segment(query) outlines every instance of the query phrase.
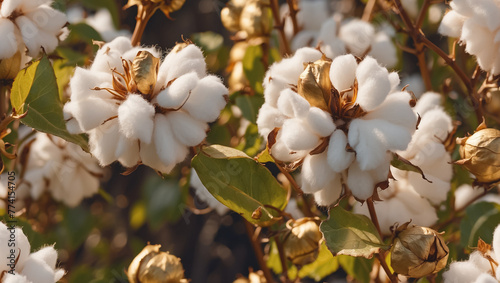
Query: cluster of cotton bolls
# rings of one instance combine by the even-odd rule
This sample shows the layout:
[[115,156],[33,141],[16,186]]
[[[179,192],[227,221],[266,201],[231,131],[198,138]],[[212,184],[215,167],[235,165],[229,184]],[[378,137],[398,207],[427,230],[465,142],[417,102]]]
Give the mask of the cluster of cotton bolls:
[[[452,129],[452,121],[440,105],[442,97],[438,93],[427,92],[420,99],[413,110],[421,116],[421,121],[407,149],[398,154],[421,168],[425,176],[431,183],[422,178],[419,172],[404,171],[391,166],[390,170],[394,179],[389,179],[389,187],[379,193],[382,202],[375,202],[375,207],[382,232],[386,234],[391,234],[390,227],[397,223],[404,223],[411,220],[412,224],[429,227],[437,222],[438,218],[434,207],[446,200],[452,176],[451,156],[446,150],[443,143]],[[365,205],[355,204],[355,212],[370,215]]]
[[275,159],[285,162],[298,162],[303,161],[301,173],[302,189],[305,193],[314,193],[316,201],[319,205],[329,205],[336,201],[341,193],[342,184],[346,184],[356,198],[362,201],[372,196],[375,188],[379,183],[387,180],[391,156],[390,151],[402,150],[406,149],[416,128],[417,117],[410,106],[411,97],[409,93],[395,90],[399,83],[398,73],[390,73],[373,58],[367,57],[358,63],[353,55],[342,55],[331,61],[324,57],[318,50],[310,48],[298,49],[293,57],[285,59],[272,65],[266,74],[264,82],[265,103],[260,110],[257,122],[260,134],[266,138],[271,134],[276,133],[276,141],[270,150]]
[[0,3],[0,34],[2,34],[2,39],[0,42],[0,59],[13,57],[19,50],[23,55],[26,48],[29,56],[34,57],[38,56],[42,49],[49,53],[55,50],[59,42],[58,38],[67,21],[65,14],[50,7],[52,0],[5,0]]
[[439,32],[444,35],[451,37],[459,38],[461,42],[465,44],[465,50],[476,57],[479,65],[482,69],[494,75],[500,74],[500,2],[496,0],[483,0],[479,1],[461,0],[455,0],[450,3],[451,9],[444,17],[439,28]]
[[[370,23],[359,19],[353,18],[342,19],[342,16],[338,14],[331,16],[329,14],[327,1],[308,0],[310,1],[299,1],[299,12],[297,15],[297,20],[302,29],[291,39],[291,46],[294,51],[302,47],[310,46],[313,47],[318,46],[327,57],[331,58],[348,53],[361,57],[368,55],[375,58],[379,63],[387,67],[394,67],[397,63],[397,58],[396,49],[392,39],[395,34],[394,30],[388,26],[377,29]],[[286,23],[287,33],[290,37],[293,35],[291,19]],[[283,5],[282,10],[283,15],[288,13],[288,5]]]
[[[35,283],[37,282],[52,283],[59,281],[65,274],[65,270],[56,268],[57,259],[58,255],[53,246],[47,246],[34,253],[30,253],[31,246],[28,239],[20,227],[7,227],[4,223],[0,222],[0,241],[3,245],[0,245],[0,274],[1,283]],[[15,250],[12,256],[14,259],[9,258],[11,255],[11,250]],[[12,242],[15,246],[7,245]],[[11,270],[15,270],[13,273]]]
[[115,28],[111,14],[108,9],[99,9],[96,13],[89,16],[85,17],[85,12],[83,8],[76,6],[68,9],[66,13],[68,18],[68,22],[72,24],[82,23],[83,22],[87,24],[96,30],[101,36],[104,41],[108,42],[120,36],[130,36],[130,32],[127,30],[118,30]]
[[497,262],[500,258],[500,225],[496,227],[496,228],[493,234],[492,250],[487,251],[477,250],[471,253],[469,257],[469,260],[456,262],[451,263],[448,270],[443,273],[443,278],[445,283],[467,283],[471,282],[476,283],[495,283],[500,281],[500,269]]
[[205,138],[209,122],[216,120],[225,105],[228,91],[219,78],[213,75],[207,75],[205,60],[201,50],[193,44],[183,43],[176,45],[160,63],[160,54],[156,49],[132,46],[129,38],[119,37],[100,48],[90,69],[77,68],[70,82],[71,98],[63,107],[68,130],[72,133],[87,133],[92,154],[105,166],[117,160],[125,167],[133,167],[139,164],[144,164],[162,173],[169,173],[175,165],[185,159],[190,147],[199,145]]
[[18,185],[18,191],[30,193],[33,199],[38,199],[44,191],[48,191],[56,201],[60,201],[69,206],[77,206],[84,198],[89,197],[97,193],[100,185],[100,179],[103,174],[103,170],[98,164],[97,160],[88,153],[84,152],[79,146],[54,136],[50,136],[44,133],[36,133],[35,139],[29,146],[28,154],[25,165],[22,169],[24,173],[22,180]]

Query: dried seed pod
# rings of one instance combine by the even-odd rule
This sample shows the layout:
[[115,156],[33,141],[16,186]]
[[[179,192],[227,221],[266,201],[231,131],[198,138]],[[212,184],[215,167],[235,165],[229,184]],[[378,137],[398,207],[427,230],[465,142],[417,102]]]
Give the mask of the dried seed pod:
[[411,277],[418,278],[433,274],[438,272],[446,266],[449,250],[439,233],[429,228],[417,226],[408,227],[409,222],[397,228],[396,233],[391,250],[391,265],[395,272],[399,274]]
[[462,165],[470,172],[475,175],[478,181],[484,183],[492,183],[500,180],[500,131],[492,128],[484,128],[476,131],[472,136],[464,138],[457,138],[457,144],[461,144],[460,153],[462,159],[455,163]]
[[240,17],[239,25],[242,31],[246,32],[248,37],[253,37],[268,36],[272,29],[272,20],[269,7],[265,5],[260,1],[249,1],[245,6],[242,11]]
[[331,91],[333,87],[330,80],[329,75],[331,64],[332,61],[321,59],[313,63],[309,63],[305,64],[305,69],[299,77],[298,84],[298,94],[305,98],[311,105],[329,112],[330,110],[328,106],[330,98]]
[[127,274],[128,278],[131,283],[169,283],[188,282],[184,278],[184,271],[180,259],[166,252],[160,252],[160,245],[148,245],[137,255],[129,266]]
[[22,56],[20,51],[19,51],[11,57],[10,58],[0,59],[0,80],[9,80],[14,79],[19,72],[21,68],[21,66]]
[[305,265],[313,262],[318,258],[320,243],[322,236],[319,227],[314,218],[302,218],[296,221],[289,221],[287,224],[288,230],[284,237],[283,245],[285,256],[296,265]]
[[184,4],[185,2],[185,0],[152,0],[152,1],[161,2],[163,1],[163,3],[160,7],[160,8],[164,14],[168,17],[169,17],[169,14],[180,9]]
[[148,97],[152,94],[156,84],[160,61],[160,59],[153,56],[150,52],[146,51],[139,51],[134,59],[132,63],[132,77],[136,85],[138,90],[144,95],[148,96]]

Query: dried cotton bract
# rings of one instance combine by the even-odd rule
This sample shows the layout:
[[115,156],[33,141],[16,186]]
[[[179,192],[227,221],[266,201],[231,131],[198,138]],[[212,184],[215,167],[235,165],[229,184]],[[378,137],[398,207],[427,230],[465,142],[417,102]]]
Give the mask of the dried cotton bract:
[[417,119],[410,106],[410,93],[393,91],[399,83],[399,76],[380,66],[374,58],[367,57],[358,64],[354,56],[350,55],[339,56],[332,61],[322,57],[320,52],[311,48],[302,48],[297,51],[295,55],[272,65],[266,75],[264,82],[265,103],[260,110],[257,122],[260,134],[266,137],[277,128],[276,142],[271,149],[272,155],[278,160],[285,162],[295,162],[303,160],[301,175],[302,189],[305,193],[314,193],[316,201],[321,205],[329,205],[335,202],[341,194],[342,184],[346,184],[357,199],[362,201],[372,196],[378,183],[386,181],[389,173],[390,151],[405,150],[416,127]]
[[103,169],[98,164],[97,160],[88,153],[84,152],[79,146],[67,142],[60,138],[39,132],[29,148],[28,156],[22,156],[21,158],[26,160],[23,168],[24,172],[23,178],[18,186],[18,190],[24,190],[29,191],[33,199],[37,199],[41,196],[43,192],[48,191],[56,201],[60,201],[69,206],[77,206],[84,198],[89,197],[97,193],[100,185],[99,180],[103,173]]
[[152,48],[132,47],[129,38],[119,37],[100,48],[90,69],[77,68],[70,82],[71,94],[71,101],[63,107],[68,129],[71,133],[88,133],[91,152],[99,161],[101,165],[105,166],[117,160],[125,167],[132,167],[142,163],[162,173],[167,173],[178,163],[185,159],[189,147],[198,145],[205,139],[209,122],[216,120],[226,103],[227,89],[218,77],[206,74],[206,64],[201,50],[193,44],[182,43],[175,46],[160,64],[158,51]]
[[465,50],[476,57],[479,65],[482,69],[494,75],[500,74],[500,2],[496,0],[479,0],[475,1],[469,0],[457,0],[450,3],[451,9],[443,18],[439,28],[439,32],[444,35],[452,37],[459,38],[461,42],[466,44]]
[[[65,274],[65,270],[56,268],[57,259],[58,255],[53,246],[49,246],[42,248],[36,252],[30,253],[31,246],[28,239],[21,228],[17,228],[7,227],[4,223],[0,222],[0,242],[3,243],[0,247],[0,277],[0,282],[7,283],[38,283],[36,282],[53,283],[58,282]],[[11,254],[11,248],[7,244],[12,237],[11,235],[15,235],[15,248],[14,259],[9,258]],[[15,269],[14,274],[8,272]]]

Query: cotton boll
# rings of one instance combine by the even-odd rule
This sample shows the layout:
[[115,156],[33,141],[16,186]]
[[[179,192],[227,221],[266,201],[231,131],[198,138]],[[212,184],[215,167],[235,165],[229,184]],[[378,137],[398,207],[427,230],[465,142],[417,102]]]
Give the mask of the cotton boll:
[[220,113],[226,104],[226,101],[224,97],[228,95],[228,89],[224,86],[219,78],[213,75],[209,75],[200,80],[197,85],[192,91],[190,97],[183,107],[190,115],[199,120],[206,122],[211,122],[217,119]]
[[458,209],[463,209],[464,206],[471,200],[477,197],[483,193],[483,190],[480,188],[473,188],[471,185],[467,184],[463,184],[456,189],[454,194],[455,198],[455,209],[460,210]]
[[292,51],[293,50],[298,50],[299,48],[306,47],[311,47],[315,43],[318,32],[315,30],[302,30],[294,36],[290,43]]
[[450,269],[443,273],[443,279],[445,283],[449,283],[474,282],[475,279],[480,276],[481,272],[473,263],[465,261],[466,262],[455,262],[450,264],[449,268]]
[[341,39],[337,38],[331,38],[333,39],[329,39],[322,41],[320,41],[320,48],[328,58],[334,58],[341,55],[347,53],[345,44]]
[[[314,48],[305,47],[297,50],[292,58],[297,62],[300,63],[313,62],[318,60],[322,58],[322,53],[316,49]],[[300,74],[302,73],[303,69],[303,67],[301,71],[299,68],[293,68],[293,69],[289,75],[295,79],[293,80],[297,80]],[[285,69],[285,66],[281,67]],[[282,61],[279,62],[283,62],[283,59]]]
[[206,136],[206,131],[208,130],[208,126],[206,123],[196,120],[186,113],[179,111],[168,113],[167,118],[170,123],[174,136],[183,144],[187,146],[195,146],[201,143]]
[[155,120],[154,137],[154,141],[156,146],[156,150],[159,157],[162,162],[167,165],[175,164],[179,161],[181,155],[186,152],[185,146],[181,145],[176,139],[175,137],[168,119],[165,115],[156,115]]
[[281,139],[281,133],[279,133],[277,138],[277,142],[272,146],[271,151],[273,158],[283,162],[291,162],[299,160],[304,157],[307,156],[308,152],[306,151],[293,151],[289,149]]
[[426,92],[421,96],[413,110],[421,116],[424,116],[428,111],[438,107],[440,107],[442,101],[442,97],[439,93],[433,92]]
[[346,150],[347,141],[347,137],[342,130],[335,130],[332,135],[330,139],[327,154],[327,160],[330,167],[333,171],[337,172],[341,172],[349,167],[355,158],[355,154]]
[[396,92],[399,84],[400,84],[400,80],[399,75],[397,72],[393,72],[389,73],[389,80],[391,85],[391,89],[390,93]]
[[321,27],[323,22],[327,19],[329,15],[328,2],[324,0],[312,0],[307,1],[299,1],[299,12],[297,16],[297,20],[301,23],[304,30],[319,30]]
[[357,56],[362,56],[371,45],[374,37],[374,29],[372,25],[364,21],[357,19],[353,19],[348,22],[343,24],[340,29],[339,33],[339,37],[344,41],[347,47],[351,52],[353,54]]
[[26,276],[27,279],[33,282],[46,283],[54,283],[55,275],[54,270],[49,267],[46,263],[30,256],[27,261],[21,273]]
[[484,256],[480,251],[475,251],[471,253],[469,257],[469,262],[473,263],[476,267],[484,273],[488,273],[491,269],[490,263]]
[[45,173],[43,169],[43,168],[39,169],[32,169],[25,173],[24,180],[28,182],[30,186],[30,194],[33,199],[38,199],[44,191],[45,189],[44,177]]
[[327,163],[327,155],[325,151],[324,153],[313,155],[308,155],[306,156],[302,165],[301,176],[301,188],[304,192],[309,194],[314,193],[326,187],[327,185],[337,174],[332,173]]
[[422,167],[426,167],[431,165],[437,162],[448,154],[442,143],[430,142],[420,144],[417,142],[415,146],[418,148],[417,152],[411,161],[414,165]]
[[496,283],[499,281],[496,278],[491,275],[486,273],[483,273],[478,276],[478,278],[473,282],[476,283]]
[[120,136],[115,152],[115,157],[124,167],[131,168],[138,164],[140,159],[139,152],[139,142],[135,140],[128,139],[124,136]]
[[336,127],[330,114],[316,107],[311,107],[308,112],[307,116],[305,120],[307,126],[317,135],[321,137],[326,137],[332,134]]
[[279,110],[271,106],[267,103],[264,103],[260,109],[257,119],[257,123],[259,132],[266,140],[270,132],[276,128],[281,128],[285,119],[285,115],[281,114]]
[[347,55],[339,56],[333,60],[331,65],[330,72],[330,79],[333,85],[338,91],[342,91],[350,88],[353,86],[356,75],[356,70],[358,65],[354,56],[350,54]]
[[314,135],[302,121],[298,119],[286,119],[280,132],[282,132],[281,139],[286,145],[289,149],[293,151],[304,150],[311,150],[315,148],[318,144],[319,140],[318,136]]
[[380,119],[392,122],[408,129],[416,129],[417,117],[413,112],[409,102],[410,102],[411,98],[410,94],[406,92],[396,92],[388,95],[385,101],[381,105],[365,115],[363,119],[367,120],[376,119]]
[[21,35],[26,46],[28,50],[27,54],[31,57],[37,57],[40,51],[41,43],[40,31],[36,25],[26,16],[20,16],[15,19],[16,24],[19,28],[21,32]]
[[162,57],[160,52],[157,48],[153,47],[136,46],[122,53],[121,58],[127,61],[133,62],[135,58],[140,51],[146,51],[152,54],[154,57],[158,58]]
[[59,11],[54,9],[47,5],[40,5],[37,9],[30,12],[26,13],[26,16],[32,20],[41,29],[47,32],[55,38],[55,35],[64,27],[67,22],[67,19],[65,14]]
[[422,130],[422,134],[428,135],[437,139],[436,141],[444,141],[453,128],[451,119],[448,114],[447,114],[441,109],[438,108],[427,111],[425,115],[422,119],[419,125],[419,130]]
[[[30,254],[30,245],[28,239],[20,228],[15,228],[14,234],[15,236],[15,251],[14,255],[17,260],[15,268],[17,272],[18,271],[23,269],[28,258]],[[9,247],[6,243],[8,243],[10,238],[11,233],[10,226],[8,227],[3,223],[0,222],[0,241],[5,244],[0,245],[0,254],[3,254],[0,258],[0,262],[2,269],[7,267],[7,264],[10,264],[10,259],[6,258],[11,254],[10,251],[13,247]]]
[[3,279],[2,278],[2,283],[33,283],[27,279],[26,276],[23,275],[18,273],[14,273],[14,275],[7,273],[5,273]]
[[308,101],[304,98],[295,92],[288,88],[282,91],[278,100],[278,109],[285,115],[289,117],[304,118],[309,113],[310,105]]
[[373,57],[384,66],[389,68],[394,66],[398,63],[397,51],[395,46],[389,36],[383,32],[378,32],[375,36],[374,41],[371,46],[370,52],[367,54]]
[[66,122],[66,127],[69,133],[74,134],[80,134],[84,132],[84,131],[80,126],[77,119],[75,119],[72,113],[77,106],[77,103],[76,103],[69,102],[64,105],[63,111],[63,115],[64,119]]
[[351,191],[354,197],[359,200],[363,201],[367,199],[373,195],[375,187],[375,183],[371,175],[368,171],[363,171],[359,166],[358,162],[353,162],[349,168],[348,173],[347,184]]
[[198,77],[203,78],[206,74],[206,65],[204,57],[202,52],[200,48],[193,44],[189,44],[177,53],[170,52],[165,59],[161,65],[159,70],[159,74],[158,81],[163,82],[168,82],[174,79],[179,77],[184,74],[191,72],[195,72],[198,76]]
[[111,95],[104,90],[93,90],[95,87],[100,86],[107,79],[112,77],[107,73],[97,71],[93,70],[89,70],[78,67],[75,70],[73,77],[70,82],[71,100],[75,102],[81,100],[86,99],[90,96],[95,96],[101,98],[109,98]]
[[75,105],[71,106],[72,110],[73,117],[78,121],[80,129],[83,131],[88,131],[99,126],[105,121],[111,117],[116,116],[117,110],[117,106],[113,101],[90,97],[90,98],[83,100],[78,101]]
[[383,102],[391,89],[391,84],[388,77],[388,71],[384,68],[378,65],[377,61],[370,57],[366,57],[359,65],[356,71],[356,76],[359,85],[358,94],[356,102],[366,111],[371,111]]
[[272,75],[270,69],[267,73],[263,83],[264,89],[264,96],[266,103],[274,107],[277,107],[277,104],[281,91],[287,88],[292,84],[297,82],[290,82],[286,79],[278,75]]
[[4,18],[0,18],[0,35],[1,33],[3,38],[0,42],[0,59],[12,58],[18,50],[18,45],[16,32],[16,28],[13,22],[8,19]]
[[155,108],[147,101],[139,95],[134,94],[130,94],[118,109],[118,119],[120,127],[120,132],[130,139],[138,139],[145,143],[150,143],[152,137],[154,124],[153,119],[155,112]]
[[453,10],[449,10],[445,15],[442,20],[438,30],[439,33],[450,37],[460,38],[461,33],[462,31],[462,27],[466,18],[455,11]]
[[161,107],[168,108],[176,109],[182,106],[186,102],[190,95],[191,91],[195,88],[199,81],[198,76],[195,72],[192,72],[181,76],[177,79],[168,87],[164,90],[159,93],[156,98],[158,103]]
[[337,38],[339,23],[338,23],[336,18],[334,17],[329,17],[329,19],[323,22],[322,26],[319,30],[318,38],[317,40],[318,42],[323,41],[323,42],[330,41]]
[[335,203],[339,198],[342,192],[342,185],[340,181],[340,176],[339,174],[335,174],[334,178],[332,179],[326,187],[321,190],[314,193],[314,198],[316,202],[319,206],[329,206]]
[[99,162],[101,166],[106,166],[115,161],[115,155],[114,153],[117,146],[120,135],[118,122],[115,120],[108,122],[101,126],[95,129],[88,132],[89,136],[89,144],[92,155],[96,157]]
[[499,3],[495,1],[487,0],[479,0],[477,5],[472,5],[475,15],[474,19],[478,22],[479,25],[484,26],[493,31],[500,27],[500,14]]
[[446,153],[438,158],[433,162],[430,164],[425,164],[425,167],[422,167],[423,171],[432,173],[433,176],[447,182],[451,181],[453,173],[453,168],[450,154]]
[[421,174],[414,172],[408,172],[408,178],[410,182],[413,186],[416,192],[422,196],[428,198],[432,203],[436,205],[447,199],[447,193],[450,188],[450,183],[439,179],[435,177],[429,173],[424,176],[433,183],[430,183],[426,180],[422,178]]
[[159,155],[157,152],[157,147],[153,138],[153,141],[149,144],[140,147],[140,155],[142,163],[154,169],[155,170],[165,174],[170,172],[175,166],[175,164],[170,164],[166,165],[160,160]]

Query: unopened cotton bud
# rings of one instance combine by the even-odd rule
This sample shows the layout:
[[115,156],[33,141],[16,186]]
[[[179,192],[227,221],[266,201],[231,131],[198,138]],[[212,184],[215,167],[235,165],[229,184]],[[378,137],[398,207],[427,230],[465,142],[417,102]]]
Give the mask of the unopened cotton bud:
[[496,182],[500,180],[500,131],[492,128],[487,128],[475,132],[472,136],[461,139],[457,139],[457,143],[461,145],[460,150],[461,160],[457,161],[457,163],[465,167],[470,172],[475,175],[479,182],[488,183]]
[[397,228],[396,233],[391,250],[391,265],[396,273],[410,277],[418,278],[433,274],[438,272],[446,266],[449,250],[439,233],[429,228],[417,226],[408,227],[409,222]]
[[305,265],[313,262],[317,259],[319,252],[319,248],[322,235],[317,224],[315,219],[311,218],[301,218],[301,219],[287,223],[288,230],[284,237],[283,247],[286,257],[296,265]]
[[14,79],[20,70],[21,68],[21,64],[22,56],[19,50],[18,52],[14,54],[15,55],[9,58],[1,59],[0,60],[0,80],[9,80]]
[[239,23],[241,30],[246,32],[249,37],[254,37],[265,36],[269,35],[272,29],[272,21],[270,13],[270,9],[260,1],[249,1],[242,10]]
[[142,94],[146,95],[150,95],[153,91],[155,87],[157,79],[158,72],[160,61],[160,59],[153,56],[150,52],[146,51],[139,51],[134,59],[132,63],[132,77],[137,86],[137,88]]
[[180,259],[166,252],[160,252],[160,245],[148,245],[137,255],[129,266],[127,274],[128,278],[131,283],[169,283],[188,282],[184,278],[184,271]]
[[330,97],[332,86],[329,75],[331,65],[331,61],[322,59],[305,65],[305,70],[300,74],[298,82],[298,93],[308,101],[313,106],[329,112],[328,102]]

